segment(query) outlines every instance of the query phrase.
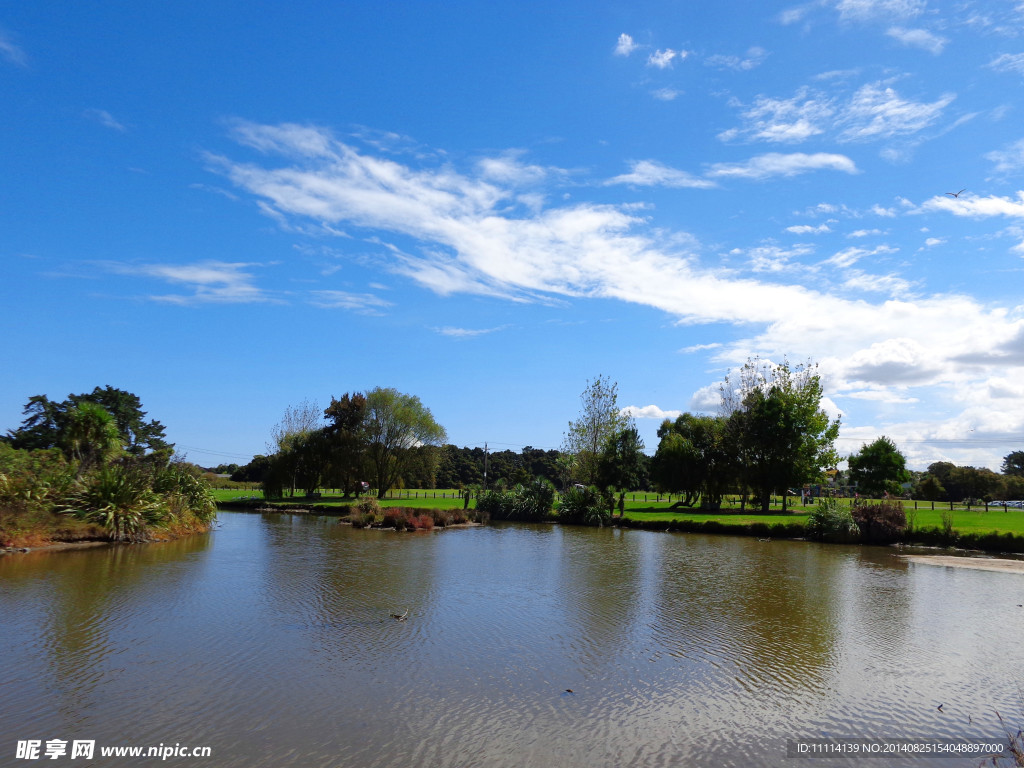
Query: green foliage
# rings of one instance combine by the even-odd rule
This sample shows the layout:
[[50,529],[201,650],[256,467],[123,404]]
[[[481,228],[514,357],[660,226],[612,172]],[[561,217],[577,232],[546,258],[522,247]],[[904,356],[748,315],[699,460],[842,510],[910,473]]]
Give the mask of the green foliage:
[[860,540],[860,530],[851,513],[849,508],[840,505],[835,498],[819,498],[815,510],[810,513],[805,524],[806,535],[813,539],[838,543],[852,543]]
[[821,407],[823,389],[814,365],[792,367],[786,362],[773,367],[752,359],[741,369],[739,387],[735,388],[727,377],[722,389],[724,411],[729,411],[729,431],[739,466],[741,483],[752,489],[764,512],[768,512],[771,494],[819,480],[826,469],[839,462],[833,444],[838,435],[839,421],[830,421]]
[[682,504],[689,507],[700,497],[702,509],[719,509],[726,489],[735,482],[737,463],[733,444],[729,442],[728,424],[724,417],[698,416],[684,412],[674,423],[666,420],[659,429],[660,443],[652,464],[652,472],[659,488],[674,493],[686,494]]
[[477,500],[476,509],[495,520],[540,521],[549,518],[554,502],[555,490],[553,484],[545,478],[537,478],[525,485],[519,484],[510,489],[493,489],[482,493]]
[[153,491],[148,474],[139,467],[122,464],[116,464],[101,467],[76,483],[63,506],[63,510],[85,520],[102,525],[115,541],[143,539],[146,525],[162,523],[167,515],[159,496]]
[[445,430],[434,419],[431,413],[416,396],[401,393],[394,389],[378,387],[367,393],[365,428],[367,444],[366,454],[374,475],[378,496],[383,497],[398,481],[414,456],[413,449],[422,446],[440,446],[446,438]]
[[19,429],[10,431],[8,438],[14,447],[34,450],[65,446],[67,429],[73,413],[86,403],[103,408],[113,419],[121,447],[129,455],[138,458],[147,457],[155,463],[167,462],[173,452],[173,445],[166,442],[164,426],[155,420],[145,421],[140,399],[130,392],[108,386],[94,388],[93,392],[69,396],[65,401],[53,402],[44,395],[31,396],[23,411],[25,418]]
[[568,430],[564,437],[562,452],[572,458],[572,477],[585,483],[594,484],[600,481],[599,465],[602,449],[613,435],[632,426],[632,419],[620,412],[617,403],[617,384],[600,375],[594,381],[588,381],[587,387],[581,395],[582,408],[578,420],[569,422]]
[[558,505],[558,520],[565,523],[602,526],[611,520],[605,495],[595,486],[580,487],[574,486],[562,493]]
[[852,509],[852,517],[861,531],[863,542],[871,544],[888,544],[900,539],[907,527],[906,515],[903,505],[898,501],[888,501],[879,503],[855,503]]
[[[624,507],[624,496],[627,490],[634,489],[640,486],[646,473],[647,459],[643,452],[644,445],[635,427],[631,426],[615,432],[609,436],[602,450],[598,463],[598,478],[601,486],[618,490],[620,512]],[[614,504],[614,492],[609,495],[609,505]]]
[[873,498],[880,498],[886,493],[897,495],[902,494],[902,484],[910,479],[910,474],[906,468],[906,459],[889,437],[882,436],[869,445],[863,446],[859,452],[849,457],[848,461],[851,480],[861,494]]
[[1012,452],[1005,456],[1001,468],[1003,474],[1024,478],[1024,451],[1018,451]]

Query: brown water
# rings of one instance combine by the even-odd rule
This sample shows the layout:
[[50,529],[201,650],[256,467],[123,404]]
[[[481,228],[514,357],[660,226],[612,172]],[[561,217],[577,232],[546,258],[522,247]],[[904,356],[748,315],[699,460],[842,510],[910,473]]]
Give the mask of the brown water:
[[[167,765],[238,766],[588,766],[837,766],[837,760],[786,759],[787,739],[824,737],[993,739],[1001,735],[995,709],[1019,724],[1024,673],[1024,575],[907,564],[885,549],[606,529],[513,525],[418,534],[353,530],[330,519],[224,513],[216,533],[170,543],[0,557],[0,765],[41,764],[15,758],[18,740],[95,740],[96,758],[41,760],[44,765],[144,765],[157,759],[99,757],[100,746],[177,744],[212,748],[210,758],[169,758]],[[858,759],[855,765],[977,766],[979,757],[953,759]],[[409,609],[405,622],[388,618]]]

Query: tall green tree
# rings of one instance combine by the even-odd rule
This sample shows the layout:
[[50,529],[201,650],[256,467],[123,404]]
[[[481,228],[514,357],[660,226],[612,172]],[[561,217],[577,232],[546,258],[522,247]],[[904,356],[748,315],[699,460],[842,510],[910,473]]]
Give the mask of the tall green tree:
[[446,431],[434,419],[429,409],[424,406],[418,397],[401,393],[395,389],[377,387],[366,394],[366,426],[367,456],[374,475],[378,496],[383,498],[389,489],[394,487],[408,463],[413,457],[412,449],[422,446],[441,446],[446,438]]
[[[772,493],[782,491],[784,510],[789,489],[807,482],[819,481],[827,468],[835,466],[839,458],[833,446],[839,430],[839,420],[831,421],[821,406],[823,389],[815,366],[803,365],[793,368],[786,362],[773,366],[751,359],[739,376],[745,390],[736,397],[727,380],[723,387],[723,406],[738,404],[729,417],[731,438],[734,442],[742,481],[753,490],[762,512],[768,513]],[[727,388],[730,392],[730,400],[724,394]]]
[[20,428],[8,432],[7,439],[14,447],[32,450],[59,447],[66,441],[65,434],[72,412],[86,402],[102,407],[113,419],[122,447],[128,455],[138,458],[145,457],[159,464],[167,463],[173,453],[174,446],[166,441],[165,428],[158,420],[146,420],[140,399],[135,394],[109,386],[97,387],[90,393],[72,394],[65,401],[51,402],[46,395],[37,395],[30,398],[23,410],[24,419]]
[[1005,456],[1002,465],[1001,470],[1003,474],[1019,477],[1024,477],[1024,451],[1018,451],[1012,452]]
[[618,384],[600,374],[596,379],[589,381],[581,396],[581,411],[576,421],[570,421],[563,439],[562,451],[572,469],[573,478],[588,485],[598,484],[599,480],[599,464],[601,452],[607,441],[616,433],[633,426],[631,418],[620,411],[617,401]]
[[897,494],[902,492],[901,484],[910,480],[910,474],[906,467],[906,459],[889,437],[882,436],[870,444],[863,446],[858,453],[851,455],[848,459],[851,481],[856,484],[859,493],[872,498],[880,498],[884,493]]
[[[628,490],[637,488],[641,485],[646,468],[645,457],[643,453],[644,445],[635,427],[627,427],[612,434],[606,441],[598,462],[598,475],[599,483],[602,488],[617,491],[619,495],[618,502],[620,514],[624,511],[624,496]],[[614,513],[614,493],[608,492],[609,512]]]
[[360,393],[346,393],[340,398],[331,397],[331,402],[324,412],[325,417],[330,423],[325,429],[331,448],[330,474],[334,484],[341,488],[346,496],[357,493],[365,472],[366,456],[366,397]]

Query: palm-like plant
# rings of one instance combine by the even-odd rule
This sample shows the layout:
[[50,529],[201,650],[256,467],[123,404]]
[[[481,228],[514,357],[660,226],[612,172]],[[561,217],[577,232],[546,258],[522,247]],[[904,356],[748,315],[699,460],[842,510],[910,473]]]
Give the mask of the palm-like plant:
[[81,402],[67,413],[67,424],[62,431],[61,444],[67,456],[78,463],[78,475],[82,474],[94,467],[105,463],[122,451],[121,438],[114,417],[100,405],[89,402]]

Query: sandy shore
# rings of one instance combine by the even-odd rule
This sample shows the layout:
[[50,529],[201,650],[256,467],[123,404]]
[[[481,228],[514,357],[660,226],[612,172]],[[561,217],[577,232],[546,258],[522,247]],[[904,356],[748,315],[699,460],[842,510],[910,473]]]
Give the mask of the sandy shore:
[[1024,560],[1017,560],[976,557],[963,557],[943,555],[900,555],[903,559],[913,562],[935,565],[1024,574]]

